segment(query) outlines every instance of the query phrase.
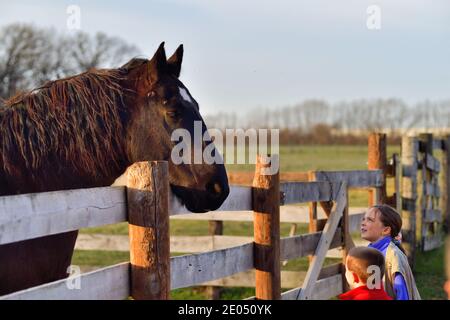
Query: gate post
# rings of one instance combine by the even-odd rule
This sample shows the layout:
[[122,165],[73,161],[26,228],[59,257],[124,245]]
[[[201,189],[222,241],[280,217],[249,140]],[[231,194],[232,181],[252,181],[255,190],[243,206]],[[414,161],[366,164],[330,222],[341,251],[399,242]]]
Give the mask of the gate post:
[[416,212],[417,190],[418,153],[418,143],[417,138],[405,136],[402,139],[401,150],[402,172],[402,219],[403,223],[402,230],[403,240],[402,244],[409,259],[411,266],[414,266],[416,243]]
[[383,172],[383,185],[374,189],[376,190],[369,190],[369,207],[375,205],[375,204],[386,203],[387,197],[386,186],[387,164],[387,145],[386,134],[374,133],[369,135],[368,142],[368,169],[371,170],[381,169]]

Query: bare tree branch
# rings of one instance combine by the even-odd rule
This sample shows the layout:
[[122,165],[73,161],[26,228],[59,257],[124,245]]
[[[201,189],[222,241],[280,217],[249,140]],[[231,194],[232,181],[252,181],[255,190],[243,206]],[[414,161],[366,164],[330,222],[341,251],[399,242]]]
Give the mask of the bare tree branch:
[[5,99],[20,91],[28,90],[50,80],[68,76],[85,71],[91,68],[117,67],[139,53],[138,49],[134,46],[128,44],[119,38],[108,36],[102,33],[98,33],[94,36],[81,32],[71,35],[58,34],[54,29],[39,28],[26,24],[12,24],[0,29],[0,98]]

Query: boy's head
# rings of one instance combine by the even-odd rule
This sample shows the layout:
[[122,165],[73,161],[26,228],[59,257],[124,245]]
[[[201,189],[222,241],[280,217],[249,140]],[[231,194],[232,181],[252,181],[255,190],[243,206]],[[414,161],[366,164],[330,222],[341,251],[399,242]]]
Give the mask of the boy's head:
[[[373,248],[367,247],[353,247],[348,253],[346,261],[346,277],[348,282],[352,288],[367,284],[368,278],[372,276],[379,276],[373,279],[380,284],[385,271],[385,260],[383,254],[379,251]],[[381,288],[377,285],[374,285],[378,288]]]

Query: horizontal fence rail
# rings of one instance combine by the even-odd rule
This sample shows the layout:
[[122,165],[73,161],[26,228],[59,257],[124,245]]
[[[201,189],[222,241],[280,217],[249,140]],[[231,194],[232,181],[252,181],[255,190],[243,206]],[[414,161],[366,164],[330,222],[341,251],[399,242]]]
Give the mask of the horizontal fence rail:
[[[319,280],[315,283],[314,292],[310,295],[310,300],[326,300],[336,296],[343,292],[342,275],[338,274],[340,275],[336,275],[323,279]],[[296,300],[299,295],[301,294],[302,288],[296,288],[285,292],[281,294],[282,300]]]
[[254,268],[253,257],[253,242],[234,247],[202,253],[173,257],[171,259],[171,289],[174,289],[193,286],[204,282],[222,278]]
[[[281,238],[280,247],[281,247],[280,252],[281,260],[289,260],[297,258],[303,257],[314,254],[315,251],[322,235],[322,232],[317,232],[315,233],[307,234],[283,238]],[[338,228],[331,241],[329,249],[336,248],[342,245],[341,230]]]
[[[0,197],[0,245],[80,229],[118,223],[127,221],[125,187],[103,187],[97,188],[59,191]],[[231,186],[231,195],[217,211],[207,214],[193,214],[185,208],[175,196],[170,196],[169,211],[171,215],[190,215],[186,217],[180,216],[180,219],[198,219],[215,220],[252,221],[239,215],[234,219],[230,216],[234,213],[228,214],[219,211],[239,211],[252,210],[251,199],[251,187]],[[334,196],[331,192],[334,186],[334,194],[338,189],[338,183],[330,184],[326,182],[292,182],[287,183],[281,183],[280,187],[286,195],[287,202],[296,203],[305,203],[313,200],[320,201],[327,201]],[[282,207],[281,211],[288,215],[289,209]],[[303,222],[295,219],[291,218],[291,222]],[[216,216],[225,215],[223,219]],[[290,222],[288,218],[284,222]]]
[[337,193],[339,189],[339,183],[335,182],[330,183],[326,182],[281,182],[280,185],[280,192],[284,193],[282,194],[282,204],[286,204],[303,203],[314,201],[330,201],[336,199]]
[[80,275],[76,277],[64,279],[10,294],[5,296],[1,296],[0,300],[122,300],[127,299],[130,295],[130,262],[125,262],[86,273]]
[[90,227],[99,226],[127,221],[125,187],[104,187],[98,188],[71,190],[8,196],[0,197],[0,244],[15,242]]
[[318,181],[346,182],[348,188],[358,188],[377,187],[381,187],[384,183],[384,178],[382,170],[350,170],[346,171],[314,171],[315,180]]
[[[187,220],[210,221],[253,221],[253,211],[211,211],[211,212],[200,214],[193,214],[193,213],[181,215],[171,216],[171,220]],[[286,205],[280,207],[280,222],[285,223],[309,223],[309,208],[306,206]],[[359,219],[366,211],[367,207],[351,207],[349,210],[349,215],[354,216]],[[323,219],[327,218],[326,213],[320,208],[318,208],[318,219]]]
[[[15,242],[86,228],[118,223],[127,221],[127,213],[125,187],[103,187],[99,188],[81,189],[7,196],[0,197],[0,245]],[[229,197],[218,210],[235,211],[251,210],[251,187],[245,187],[235,186],[231,188]],[[175,196],[170,195],[169,211],[171,215],[192,214]]]
[[[212,286],[235,287],[255,287],[255,270],[249,270],[244,272],[240,273],[224,278],[217,280],[209,281],[200,285],[204,286]],[[281,271],[281,288],[291,289],[293,288],[297,288],[304,279],[307,271]],[[320,273],[319,280],[327,278],[336,275],[340,274],[341,270],[341,263],[337,263],[323,268]]]

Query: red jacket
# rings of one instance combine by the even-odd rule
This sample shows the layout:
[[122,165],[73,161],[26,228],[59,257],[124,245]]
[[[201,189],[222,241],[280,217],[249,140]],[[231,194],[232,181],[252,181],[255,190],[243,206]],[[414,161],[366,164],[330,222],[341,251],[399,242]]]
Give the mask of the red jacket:
[[339,299],[342,300],[393,300],[385,291],[383,288],[379,289],[370,289],[365,285],[356,288],[340,295],[339,294]]

